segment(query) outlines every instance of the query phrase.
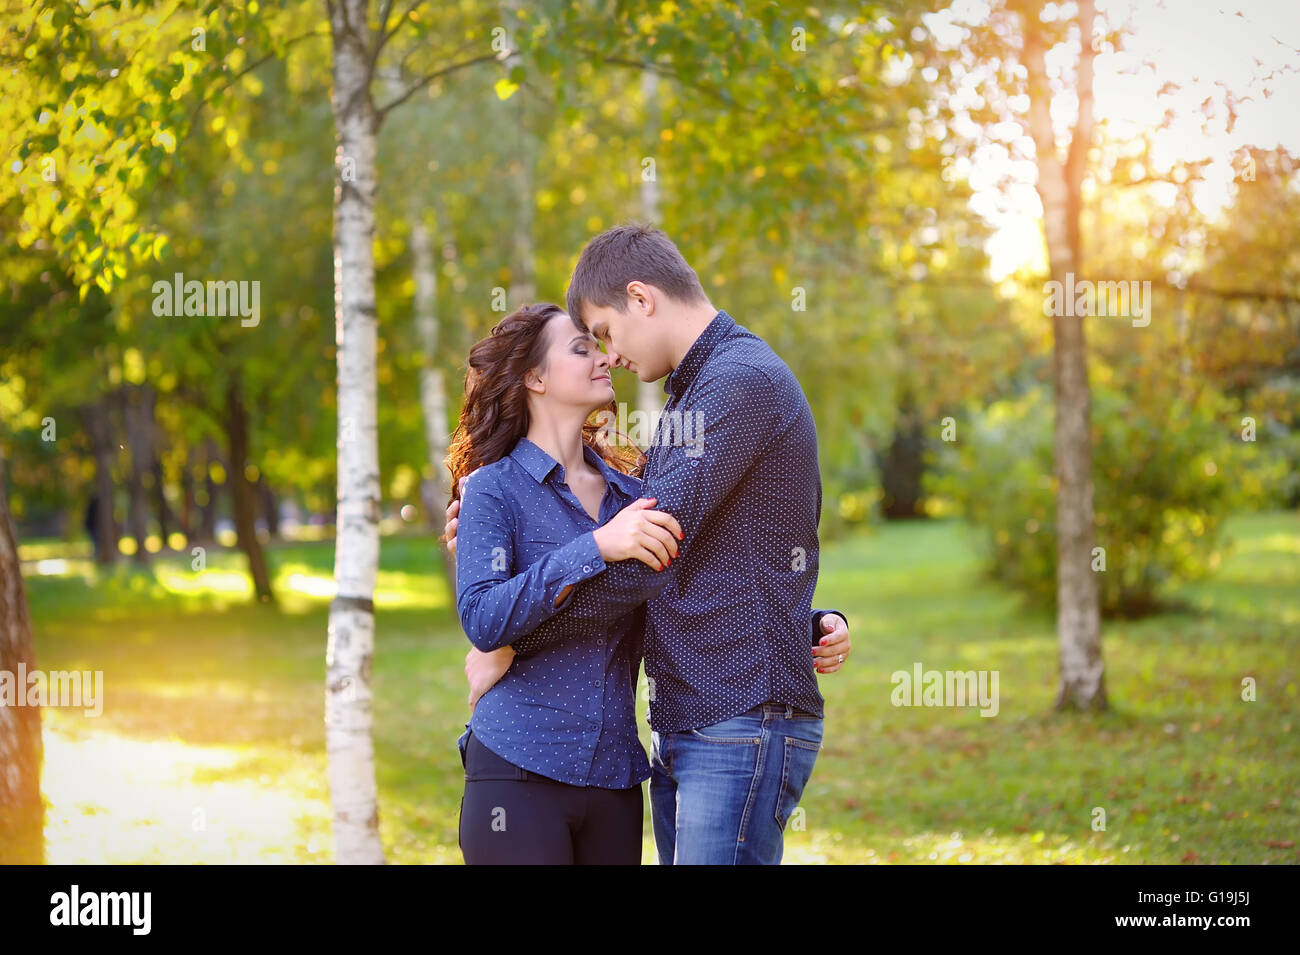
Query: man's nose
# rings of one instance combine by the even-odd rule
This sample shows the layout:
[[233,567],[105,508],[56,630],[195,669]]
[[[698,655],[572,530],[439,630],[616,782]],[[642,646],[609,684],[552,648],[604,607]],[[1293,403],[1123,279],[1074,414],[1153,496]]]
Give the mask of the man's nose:
[[607,351],[607,357],[612,367],[627,367],[622,355],[611,346]]

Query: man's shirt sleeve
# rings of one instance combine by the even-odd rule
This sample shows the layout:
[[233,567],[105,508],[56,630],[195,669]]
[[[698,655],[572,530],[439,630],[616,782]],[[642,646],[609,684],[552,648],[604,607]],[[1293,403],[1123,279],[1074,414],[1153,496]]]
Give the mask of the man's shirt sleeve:
[[513,516],[507,503],[489,478],[481,475],[468,480],[462,499],[459,522],[457,565],[457,610],[465,632],[475,647],[486,652],[507,645],[528,634],[573,601],[571,593],[560,609],[554,602],[563,589],[601,572],[606,566],[590,531],[546,554],[514,576]]
[[[661,421],[661,440],[655,451],[654,467],[642,491],[644,497],[656,499],[655,508],[672,514],[682,526],[684,537],[679,543],[679,556],[685,553],[708,518],[727,499],[746,472],[762,457],[782,421],[781,396],[762,370],[738,363],[717,362],[703,370],[692,398],[692,408],[669,420],[681,429],[672,440],[662,440],[667,431]],[[565,619],[592,621],[613,619],[662,592],[676,578],[676,561],[660,572],[633,558],[608,564],[604,572],[580,584],[564,609]]]

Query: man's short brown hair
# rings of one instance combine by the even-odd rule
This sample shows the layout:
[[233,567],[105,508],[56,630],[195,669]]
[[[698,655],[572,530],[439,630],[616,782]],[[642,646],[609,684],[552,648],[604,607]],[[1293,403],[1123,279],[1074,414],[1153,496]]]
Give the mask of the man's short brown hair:
[[675,300],[684,303],[704,303],[707,299],[697,275],[674,244],[663,231],[648,225],[632,222],[609,229],[590,241],[580,255],[569,284],[566,301],[568,314],[586,326],[581,312],[584,305],[613,308],[624,314],[627,310],[627,285],[633,281],[640,281],[656,287]]

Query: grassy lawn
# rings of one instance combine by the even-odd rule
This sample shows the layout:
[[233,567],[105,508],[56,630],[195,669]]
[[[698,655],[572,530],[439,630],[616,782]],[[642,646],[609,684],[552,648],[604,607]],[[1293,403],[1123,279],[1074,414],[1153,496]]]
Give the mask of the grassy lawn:
[[[1300,515],[1239,516],[1228,527],[1235,546],[1216,578],[1180,591],[1186,610],[1104,627],[1109,713],[1054,715],[1056,652],[1053,621],[1021,610],[1013,597],[980,579],[965,528],[953,522],[895,525],[826,548],[817,605],[842,607],[852,622],[855,655],[840,674],[821,678],[827,705],[826,745],[786,843],[786,862],[1296,863],[1300,820],[1300,712]],[[44,712],[47,859],[52,863],[333,862],[322,721],[326,611],[331,589],[332,543],[277,545],[270,553],[282,609],[250,606],[239,554],[214,553],[202,573],[191,571],[188,557],[158,560],[154,577],[125,569],[95,584],[83,559],[59,559],[60,548],[33,543],[23,555],[48,561],[28,578],[39,668],[103,670],[103,714],[48,707]],[[455,743],[466,719],[462,666],[465,647],[429,537],[391,537],[384,540],[377,606],[375,735],[382,839],[390,863],[460,862],[456,825],[463,780]],[[928,670],[997,670],[1000,711],[988,719],[975,708],[894,707],[890,674],[919,662]],[[643,861],[654,861],[647,803]],[[1245,677],[1255,679],[1256,702],[1241,700]],[[1092,828],[1103,809],[1105,830]]]

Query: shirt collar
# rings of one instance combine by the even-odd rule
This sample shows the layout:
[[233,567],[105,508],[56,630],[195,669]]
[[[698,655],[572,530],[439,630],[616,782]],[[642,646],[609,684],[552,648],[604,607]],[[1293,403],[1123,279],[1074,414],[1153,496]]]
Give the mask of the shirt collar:
[[525,437],[521,437],[509,455],[538,483],[543,484],[552,471],[559,466],[558,462],[537,445]]
[[687,389],[696,376],[715,346],[735,328],[736,322],[724,311],[720,309],[706,328],[695,341],[674,370],[665,381],[664,390],[678,399]]
[[[514,460],[539,484],[544,483],[553,471],[560,467],[559,463],[546,452],[533,442],[525,437],[521,437],[509,455]],[[639,480],[610,466],[591,447],[584,443],[583,450],[585,459],[602,473],[607,482],[611,481],[626,494],[634,498],[640,495]]]

